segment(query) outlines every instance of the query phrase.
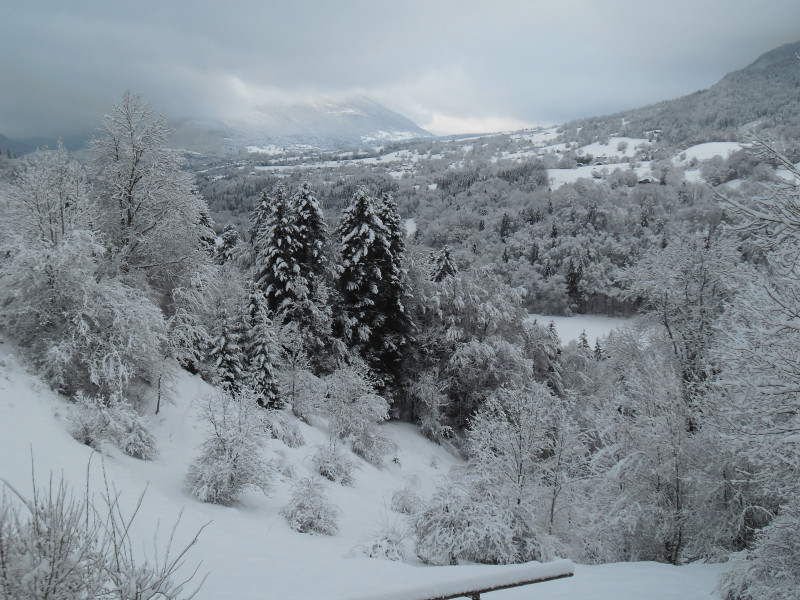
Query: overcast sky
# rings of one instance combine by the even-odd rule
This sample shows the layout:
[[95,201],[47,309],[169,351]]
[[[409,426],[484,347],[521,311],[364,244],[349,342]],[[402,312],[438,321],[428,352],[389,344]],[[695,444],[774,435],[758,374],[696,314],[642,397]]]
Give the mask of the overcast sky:
[[140,93],[169,118],[188,116],[235,118],[253,106],[283,100],[365,94],[438,134],[496,131],[552,123],[628,109],[710,87],[727,72],[744,67],[766,51],[800,39],[800,0],[363,0],[228,0],[224,2],[169,0],[19,0],[0,9],[0,132],[12,138],[65,136],[90,131],[126,88]]

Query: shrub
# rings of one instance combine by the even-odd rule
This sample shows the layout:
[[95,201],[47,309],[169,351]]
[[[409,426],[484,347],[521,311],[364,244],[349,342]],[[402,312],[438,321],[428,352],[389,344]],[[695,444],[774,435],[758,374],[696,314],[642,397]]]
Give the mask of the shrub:
[[122,515],[116,497],[104,496],[105,506],[95,506],[87,492],[80,499],[72,496],[63,480],[54,486],[52,481],[45,491],[34,486],[33,498],[25,498],[4,481],[5,485],[20,502],[14,502],[4,493],[0,510],[0,598],[17,600],[37,600],[47,598],[63,600],[102,600],[108,598],[131,600],[158,598],[162,600],[188,600],[194,597],[202,583],[191,593],[183,590],[194,575],[174,581],[188,551],[198,539],[199,531],[185,548],[171,558],[170,554],[175,528],[162,559],[142,559],[139,552],[134,552],[128,533],[138,509],[131,515]]
[[354,485],[353,471],[355,466],[340,449],[338,446],[333,443],[319,446],[312,458],[312,462],[316,471],[324,477],[334,482],[338,482],[342,485],[350,486]]
[[147,431],[145,421],[126,400],[115,394],[107,398],[99,396],[88,396],[79,391],[75,398],[76,406],[71,416],[73,438],[97,450],[106,442],[113,444],[126,454],[144,460],[151,460],[157,455],[155,438]]
[[373,536],[365,540],[350,551],[350,556],[357,556],[395,561],[404,561],[404,546],[408,536],[404,528],[396,524],[392,525],[387,525]]
[[290,419],[286,413],[280,410],[268,410],[264,418],[264,422],[267,430],[273,439],[277,439],[285,443],[288,447],[293,448],[299,447],[305,444],[304,438],[297,424]]
[[275,450],[275,457],[270,463],[274,471],[275,471],[281,475],[290,479],[294,479],[296,475],[296,470],[293,464],[288,461],[286,453],[280,450]]
[[339,512],[337,508],[330,504],[325,494],[324,484],[320,480],[311,478],[304,478],[293,487],[291,498],[288,504],[281,509],[281,513],[287,520],[293,530],[303,533],[320,533],[333,536],[338,530],[338,522]]
[[511,513],[495,502],[481,502],[480,498],[473,497],[461,486],[451,484],[439,488],[429,503],[414,519],[414,527],[417,538],[415,548],[417,554],[423,562],[438,565],[457,564],[458,558],[481,563],[498,564],[514,563],[517,559]]
[[408,484],[404,487],[393,492],[391,503],[391,509],[399,513],[407,515],[415,515],[420,509],[424,503],[419,494],[412,488]]
[[208,400],[202,418],[211,425],[212,436],[201,445],[201,453],[190,466],[185,480],[191,495],[204,502],[229,505],[237,501],[241,493],[250,488],[261,490],[265,495],[271,491],[272,473],[263,456],[263,450],[267,442],[266,434],[255,413],[262,410],[257,404],[251,392],[243,390],[236,398],[225,391]]

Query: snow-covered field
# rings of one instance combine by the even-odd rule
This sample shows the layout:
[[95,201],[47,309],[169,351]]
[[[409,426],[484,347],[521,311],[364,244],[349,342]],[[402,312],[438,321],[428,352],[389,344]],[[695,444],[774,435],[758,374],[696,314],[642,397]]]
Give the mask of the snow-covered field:
[[593,346],[597,339],[607,336],[610,332],[620,328],[632,326],[636,323],[636,317],[612,317],[600,315],[576,315],[568,317],[560,316],[551,316],[535,314],[530,314],[527,320],[536,320],[540,325],[547,326],[552,321],[563,344],[579,339],[580,333],[585,332],[589,343]]
[[[175,549],[182,548],[203,525],[208,524],[189,554],[185,573],[202,561],[200,573],[210,573],[197,599],[280,600],[371,598],[387,594],[408,598],[403,591],[430,583],[440,588],[484,573],[496,578],[505,567],[478,566],[430,567],[420,564],[409,546],[405,563],[354,557],[351,550],[379,530],[393,524],[403,526],[402,517],[389,509],[392,492],[408,484],[422,495],[427,497],[459,459],[421,437],[412,425],[391,422],[383,426],[399,445],[396,454],[380,469],[359,460],[355,487],[328,486],[330,497],[341,511],[340,532],[333,537],[302,534],[292,531],[278,511],[288,498],[291,480],[277,480],[275,493],[270,498],[251,492],[234,508],[200,503],[185,493],[182,479],[204,436],[205,425],[197,419],[199,404],[212,389],[198,378],[180,372],[171,383],[173,402],[149,417],[159,445],[160,456],[152,462],[134,460],[109,447],[102,457],[70,438],[65,420],[70,406],[22,368],[10,343],[0,343],[0,476],[25,495],[31,492],[31,457],[39,485],[45,485],[52,474],[56,481],[63,476],[80,495],[85,485],[88,468],[90,489],[96,497],[102,490],[103,468],[110,484],[121,493],[120,506],[129,515],[142,491],[147,491],[132,532],[135,547],[152,556],[154,530],[160,524],[158,538],[162,544],[182,509],[183,515],[175,537]],[[713,564],[678,567],[652,563],[577,566],[574,578],[492,593],[487,599],[506,600],[544,598],[555,600],[703,600],[720,597],[713,590],[722,567]],[[307,444],[295,449],[273,440],[264,460],[282,450],[301,478],[311,474],[310,453],[328,438],[324,422],[312,427],[299,423]],[[7,493],[2,502],[13,501]]]

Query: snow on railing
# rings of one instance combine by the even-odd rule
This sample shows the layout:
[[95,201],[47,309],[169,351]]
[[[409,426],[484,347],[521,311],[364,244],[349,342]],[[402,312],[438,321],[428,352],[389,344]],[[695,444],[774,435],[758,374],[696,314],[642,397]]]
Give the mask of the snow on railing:
[[488,573],[459,578],[455,581],[448,581],[427,583],[411,587],[406,587],[388,592],[355,598],[351,600],[448,600],[458,598],[480,599],[481,594],[504,589],[574,576],[574,564],[569,560],[558,560],[546,563],[531,562],[512,566],[494,567]]

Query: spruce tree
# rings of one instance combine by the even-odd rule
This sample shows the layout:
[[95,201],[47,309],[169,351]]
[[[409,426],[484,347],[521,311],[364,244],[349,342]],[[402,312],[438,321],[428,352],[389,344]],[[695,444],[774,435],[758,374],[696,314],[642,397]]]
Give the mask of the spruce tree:
[[265,296],[267,309],[272,316],[281,313],[284,320],[289,320],[297,298],[307,296],[307,282],[300,276],[299,255],[299,238],[290,200],[283,186],[278,186],[270,196],[264,195],[261,202],[254,213],[256,217],[251,236],[254,258],[254,282]]
[[217,310],[216,322],[207,354],[207,359],[214,371],[213,381],[224,389],[237,392],[244,377],[241,322],[237,323],[237,319],[231,316],[226,306],[220,305]]
[[247,334],[246,352],[248,368],[248,378],[259,405],[268,408],[283,408],[283,403],[279,397],[274,365],[278,361],[279,347],[275,334],[272,321],[267,314],[265,297],[257,289],[253,288],[250,295],[248,309],[249,315],[249,327]]
[[404,246],[402,224],[392,197],[385,194],[379,202],[370,197],[364,188],[358,188],[351,203],[343,212],[337,231],[341,242],[338,288],[342,299],[341,333],[346,343],[359,351],[385,383],[398,374],[402,347],[405,343],[408,323],[403,303],[405,273],[401,263]]
[[219,244],[215,246],[213,256],[214,263],[218,265],[223,265],[232,260],[235,255],[235,248],[240,239],[239,233],[236,227],[232,224],[228,224],[223,231]]
[[440,282],[449,276],[454,276],[458,271],[457,267],[451,256],[449,247],[445,246],[434,258],[433,272],[431,279],[435,282]]

